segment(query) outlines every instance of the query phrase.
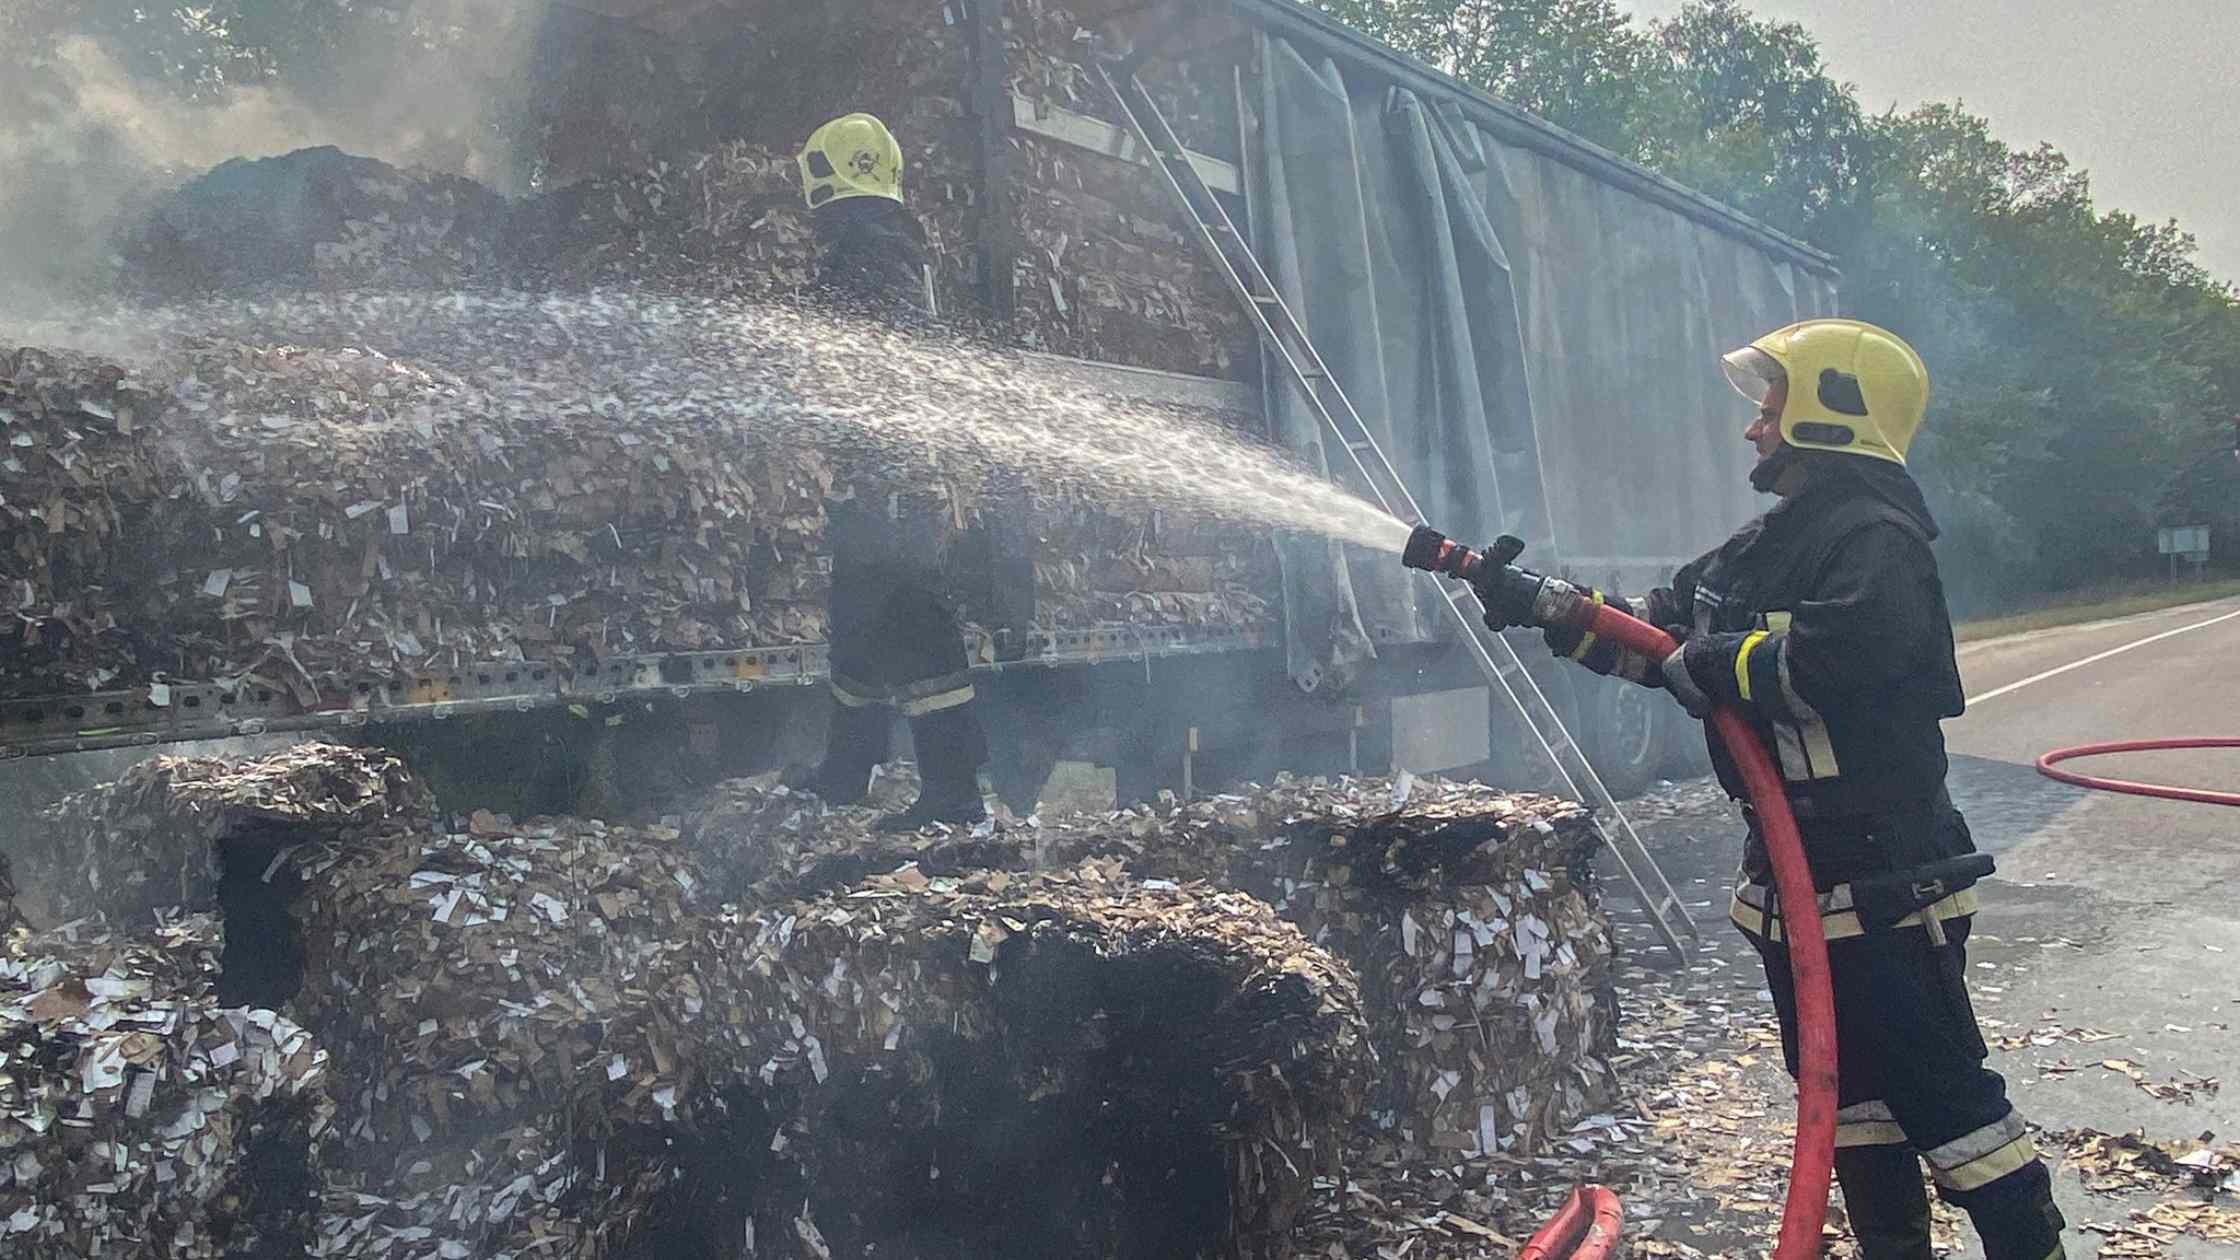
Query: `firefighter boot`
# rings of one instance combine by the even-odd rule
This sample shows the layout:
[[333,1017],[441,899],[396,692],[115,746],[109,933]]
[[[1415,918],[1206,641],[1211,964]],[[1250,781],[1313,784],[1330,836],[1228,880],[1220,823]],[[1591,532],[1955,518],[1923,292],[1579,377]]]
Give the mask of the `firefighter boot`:
[[853,705],[835,700],[830,714],[826,753],[820,765],[804,774],[787,778],[788,786],[814,793],[830,805],[859,805],[866,798],[871,770],[887,758],[891,736],[891,713],[883,705]]
[[885,816],[876,822],[873,829],[885,832],[913,831],[935,824],[973,826],[987,818],[976,771],[986,757],[986,738],[970,703],[912,718],[912,739],[922,780],[918,800],[907,810]]
[[1930,1206],[1923,1174],[1916,1154],[1903,1144],[1839,1147],[1834,1154],[1834,1172],[1842,1189],[1845,1208],[1862,1260],[1932,1260]]

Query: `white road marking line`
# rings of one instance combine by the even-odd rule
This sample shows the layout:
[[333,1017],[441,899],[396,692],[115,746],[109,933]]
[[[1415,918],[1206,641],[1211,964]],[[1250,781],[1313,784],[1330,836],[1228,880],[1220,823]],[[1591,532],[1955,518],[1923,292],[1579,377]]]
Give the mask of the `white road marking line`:
[[1994,699],[2031,685],[2168,638],[2211,626],[2240,617],[2239,609],[2209,619],[2158,633],[2019,680],[1966,699],[1966,704],[1970,706]]

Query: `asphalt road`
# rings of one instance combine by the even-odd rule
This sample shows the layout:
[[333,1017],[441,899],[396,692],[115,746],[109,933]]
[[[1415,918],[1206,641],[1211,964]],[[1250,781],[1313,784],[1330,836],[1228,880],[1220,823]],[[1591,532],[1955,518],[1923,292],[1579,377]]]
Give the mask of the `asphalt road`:
[[[1967,714],[1945,725],[1956,795],[1973,799],[1979,843],[1995,850],[2054,845],[2064,834],[2094,841],[2076,849],[2066,874],[2096,888],[2112,875],[2126,888],[2135,881],[2119,869],[2143,858],[2169,861],[2168,879],[2229,883],[2240,874],[2240,843],[2216,843],[2240,835],[2240,815],[2231,810],[2070,789],[2039,778],[2031,766],[2037,756],[2054,747],[2112,740],[2240,734],[2240,601],[2231,600],[1963,645],[1959,662],[1971,701]],[[2187,786],[2240,790],[2240,749],[2121,755],[2067,764],[2093,773]],[[2118,653],[2091,663],[2081,663],[2110,650]]]
[[[1962,646],[1960,665],[1972,701],[1967,715],[1947,724],[1952,789],[1982,846],[1998,854],[2000,866],[1977,926],[1972,975],[1977,1006],[1995,1036],[2081,1028],[2114,1035],[2106,1040],[2063,1039],[1994,1054],[2024,1114],[2053,1129],[2085,1127],[2171,1140],[2213,1131],[2228,1143],[2240,1133],[2240,837],[2240,809],[2094,792],[2058,784],[2035,773],[2034,758],[2051,748],[2101,741],[2240,733],[2240,601],[2230,600]],[[2123,755],[2069,764],[2097,775],[2240,791],[2240,750]],[[2072,1174],[2058,1178],[2071,1223],[2122,1218],[2119,1205],[2082,1195]],[[2196,1087],[2174,1100],[2153,1096],[2106,1060],[2131,1064],[2154,1087],[2223,1077],[2219,1093]],[[2195,1242],[2173,1247],[2173,1255],[2231,1255],[2232,1250]],[[2084,1234],[2071,1254],[2091,1250],[2096,1239]]]

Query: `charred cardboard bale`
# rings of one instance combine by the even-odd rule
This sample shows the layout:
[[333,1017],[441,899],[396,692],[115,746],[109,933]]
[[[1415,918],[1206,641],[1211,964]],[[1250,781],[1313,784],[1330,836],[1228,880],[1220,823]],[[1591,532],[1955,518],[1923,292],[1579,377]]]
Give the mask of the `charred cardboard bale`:
[[135,608],[156,576],[143,565],[144,521],[168,490],[146,430],[162,403],[162,392],[111,361],[67,352],[0,346],[0,541],[0,670],[25,695],[57,694],[102,687],[131,672],[136,657],[162,653],[163,619],[117,614],[117,607]]
[[306,1254],[321,1260],[446,1260],[450,1257],[553,1257],[594,1260],[616,1255],[655,1260],[659,1254],[632,1242],[646,1233],[677,1176],[673,1163],[657,1155],[614,1159],[610,1168],[556,1123],[524,1122],[468,1140],[431,1144],[420,1152],[413,1167],[426,1167],[397,1187],[378,1182],[362,1185],[346,1175],[330,1183],[321,1199],[315,1239]]
[[1032,550],[1036,628],[1069,629],[1104,625],[1179,626],[1218,631],[1269,630],[1279,624],[1278,568],[1267,560],[1267,538],[1257,531],[1166,511],[1129,510],[1099,498],[1089,486],[1038,487],[1023,512],[1037,543]]
[[65,920],[99,914],[117,923],[137,925],[158,907],[226,908],[232,934],[254,929],[232,919],[235,911],[281,913],[255,887],[264,883],[277,852],[287,845],[347,838],[369,844],[378,832],[428,829],[436,817],[433,796],[402,762],[382,751],[310,742],[259,758],[161,756],[135,763],[116,782],[65,798],[19,853],[53,909]]
[[761,1236],[799,1239],[800,1254],[1169,1257],[1278,1254],[1316,1175],[1332,1171],[1363,1083],[1367,1052],[1351,971],[1249,897],[1201,886],[1133,884],[1111,863],[1032,876],[996,872],[932,879],[912,865],[811,902],[769,908],[739,926],[748,962],[744,988],[711,1014],[743,1047],[781,1103],[776,1148],[799,1170],[757,1203]]
[[286,282],[343,285],[367,283],[453,285],[490,269],[509,214],[504,198],[469,179],[423,171],[408,171],[324,145],[265,159],[228,161],[179,188],[157,208],[129,246],[125,277],[159,295],[196,295],[218,289]]
[[699,797],[682,817],[683,837],[712,881],[712,895],[722,901],[757,907],[768,903],[750,896],[749,891],[771,876],[790,877],[800,862],[787,860],[787,855],[806,848],[843,852],[871,839],[869,826],[849,826],[846,815],[825,805],[817,796],[760,778],[726,780]]
[[526,202],[517,215],[512,268],[516,278],[558,285],[657,284],[676,291],[760,297],[801,293],[815,282],[820,254],[815,229],[800,192],[800,175],[791,149],[733,139],[704,151],[655,160],[639,170],[602,174]]
[[752,906],[825,893],[865,873],[911,865],[913,879],[939,878],[977,867],[1013,872],[1090,860],[1120,862],[1136,879],[1199,880],[1256,896],[1358,971],[1378,1063],[1373,1102],[1381,1152],[1403,1158],[1534,1153],[1609,1096],[1615,1021],[1612,942],[1591,863],[1601,842],[1588,811],[1575,803],[1444,781],[1380,779],[1338,781],[1280,779],[1271,786],[1174,807],[1139,807],[1105,815],[1048,818],[1041,827],[898,838],[867,833],[865,811],[826,811],[813,799],[747,783],[725,784],[686,824],[689,842],[730,878],[725,891]]
[[703,881],[673,832],[564,819],[519,823],[478,812],[462,832],[410,838],[383,848],[330,844],[295,850],[289,861],[304,886],[297,904],[310,957],[298,1008],[336,1058],[340,1137],[347,1147],[322,1222],[321,1255],[421,1260],[452,1254],[529,1254],[542,1246],[586,1256],[623,1244],[645,1221],[660,1194],[686,1172],[678,1139],[730,1121],[721,1092],[750,1078],[719,1024],[733,957],[719,945],[721,917],[695,908]]
[[1054,824],[1044,852],[1060,859],[1088,851],[1121,858],[1138,875],[1207,880],[1263,897],[1285,918],[1357,969],[1380,1066],[1374,1104],[1382,1141],[1405,1155],[1447,1158],[1503,1152],[1530,1154],[1609,1094],[1615,1019],[1611,939],[1590,860],[1602,842],[1587,809],[1570,801],[1500,792],[1481,785],[1405,778],[1339,781],[1281,779],[1263,791],[1200,800],[1166,813],[1138,808],[1112,820]]
[[928,877],[953,876],[976,870],[1028,871],[1034,866],[1031,832],[988,825],[968,830],[938,828],[925,833],[894,834],[874,832],[872,825],[882,812],[907,806],[915,797],[918,782],[914,767],[905,762],[879,766],[864,806],[832,807],[812,794],[792,791],[777,783],[754,779],[727,780],[702,795],[683,819],[684,840],[707,872],[715,899],[757,908],[817,897],[912,863]]
[[[16,514],[5,554],[0,677],[34,695],[214,679],[303,707],[440,699],[462,687],[507,684],[534,691],[626,656],[816,642],[828,637],[829,502],[928,502],[966,620],[1025,629],[1168,626],[1234,630],[1272,625],[1272,572],[1258,534],[1155,510],[1061,467],[1008,468],[1007,461],[1048,462],[1044,443],[1023,451],[986,419],[1011,412],[1069,433],[1111,410],[1070,407],[1065,390],[1036,388],[1033,365],[964,346],[945,356],[903,336],[781,308],[608,295],[581,297],[370,295],[312,302],[221,303],[182,315],[198,331],[164,340],[135,371],[97,359],[9,351],[16,376],[0,381],[0,417],[29,455],[0,454],[0,509]],[[974,549],[975,517],[1015,539],[1005,564],[1032,573],[1035,607],[1024,617],[995,609],[993,556]],[[929,357],[960,365],[934,390],[893,368]],[[1125,424],[1164,425],[1120,407]]]
[[333,1114],[326,1057],[306,1031],[270,1010],[217,1005],[219,929],[215,919],[200,915],[162,918],[151,930],[132,936],[45,934],[0,942],[0,1249],[12,1257],[282,1257],[301,1254],[310,1241],[317,1182]]
[[1586,811],[1573,803],[1448,782],[1371,779],[1339,783],[1281,780],[1271,787],[1169,809],[1141,807],[1110,816],[1052,818],[1041,827],[967,836],[869,836],[850,814],[820,811],[812,798],[777,798],[734,784],[722,806],[696,813],[688,824],[695,845],[746,855],[757,875],[741,885],[752,904],[827,890],[863,873],[913,863],[921,876],[950,875],[977,866],[1010,871],[1090,859],[1119,860],[1135,877],[1203,881],[1252,893],[1359,970],[1380,1066],[1375,1102],[1387,1141],[1409,1154],[1535,1150],[1607,1095],[1615,1014],[1610,986],[1612,946],[1590,863],[1601,841]]
[[[340,470],[404,452],[409,418],[443,396],[455,383],[363,351],[329,352],[195,339],[137,368],[141,404],[116,416],[119,440],[70,450],[65,462],[80,499],[115,507],[77,514],[50,500],[47,542],[23,534],[16,545],[33,579],[20,582],[14,602],[26,652],[0,654],[0,667],[47,693],[146,683],[161,673],[193,680],[231,679],[239,689],[305,693],[315,687],[326,618],[371,591],[359,568],[378,568],[382,557],[366,552],[376,524],[364,518],[387,497],[331,501],[352,489]],[[16,354],[19,400],[27,365],[36,365],[33,382],[50,395],[84,395],[124,368],[95,359],[61,359],[27,350]],[[39,473],[0,463],[0,492],[17,499],[16,479]],[[381,607],[349,631],[389,631]]]
[[[1226,376],[1255,349],[1248,319],[1188,235],[1188,228],[1155,174],[1143,166],[1017,131],[1008,142],[1021,245],[1014,263],[1015,330],[1023,340],[1056,352],[1171,371]],[[1010,24],[1009,55],[1014,90],[1039,112],[1061,109],[1125,126],[1117,107],[1092,71],[1088,30],[1112,15],[1084,12],[1100,6],[1037,3],[1023,7]],[[1148,89],[1191,149],[1233,163],[1237,129],[1228,65],[1217,56],[1204,68],[1161,56],[1144,69]]]
[[[528,683],[537,659],[586,669],[608,654],[750,646],[824,639],[823,498],[835,488],[832,462],[809,443],[757,440],[752,389],[739,395],[733,421],[681,426],[666,412],[623,411],[611,376],[562,368],[526,381],[500,373],[474,381],[370,351],[188,339],[145,368],[149,402],[133,409],[133,436],[106,439],[72,406],[119,412],[125,370],[96,359],[13,353],[18,384],[0,381],[0,419],[25,411],[25,395],[49,397],[28,459],[0,456],[0,495],[27,527],[11,530],[0,671],[34,695],[146,683],[159,673],[291,695],[303,705],[355,695],[369,682],[438,692],[464,669]],[[421,303],[403,322],[456,345],[485,344],[495,356],[550,354],[562,322],[529,316],[505,326],[530,344],[508,342],[494,318]],[[579,321],[631,316],[595,303],[571,312]],[[443,476],[395,481],[399,468],[443,468]],[[69,462],[67,478],[50,477],[51,452]]]

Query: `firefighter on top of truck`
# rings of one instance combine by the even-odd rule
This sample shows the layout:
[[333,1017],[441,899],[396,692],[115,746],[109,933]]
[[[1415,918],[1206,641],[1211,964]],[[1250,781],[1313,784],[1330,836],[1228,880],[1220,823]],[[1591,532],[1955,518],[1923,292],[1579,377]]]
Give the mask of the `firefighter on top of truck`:
[[[799,782],[833,804],[863,801],[873,768],[887,758],[894,714],[908,718],[923,786],[912,807],[878,821],[883,830],[911,830],[937,823],[972,824],[986,817],[976,772],[988,754],[958,615],[941,588],[943,561],[955,534],[952,509],[911,487],[876,488],[876,481],[858,477],[858,494],[827,502],[832,561],[830,614],[832,704],[825,758]],[[817,285],[824,298],[847,309],[892,322],[913,323],[934,315],[922,230],[904,206],[901,188],[902,152],[895,138],[877,118],[859,112],[830,121],[813,132],[799,156],[803,194],[814,216],[821,254]]]
[[[1944,1199],[1969,1213],[1990,1260],[2044,1260],[2062,1255],[2062,1218],[2051,1197],[2050,1178],[1988,1057],[1964,983],[1965,944],[1977,903],[1974,881],[1990,869],[1945,790],[1947,762],[1940,721],[1964,710],[1948,610],[1930,543],[1938,528],[1904,460],[1929,398],[1926,368],[1911,346],[1889,331],[1852,320],[1816,319],[1785,327],[1723,357],[1728,379],[1760,409],[1744,434],[1759,454],[1750,481],[1780,502],[1716,549],[1679,570],[1671,586],[1623,602],[1635,616],[1671,630],[1684,646],[1659,662],[1570,628],[1547,630],[1549,648],[1598,672],[1669,690],[1697,717],[1729,705],[1746,715],[1777,759],[1813,871],[1829,947],[1837,1020],[1839,1108],[1835,1170],[1865,1260],[1931,1260],[1930,1213],[1920,1160]],[[1792,1073],[1797,1061],[1797,1012],[1782,923],[1764,843],[1746,806],[1751,829],[1731,916],[1763,958]],[[1739,801],[1745,784],[1714,734],[1710,746],[1723,787]],[[1497,609],[1487,619],[1499,630],[1516,618]]]

